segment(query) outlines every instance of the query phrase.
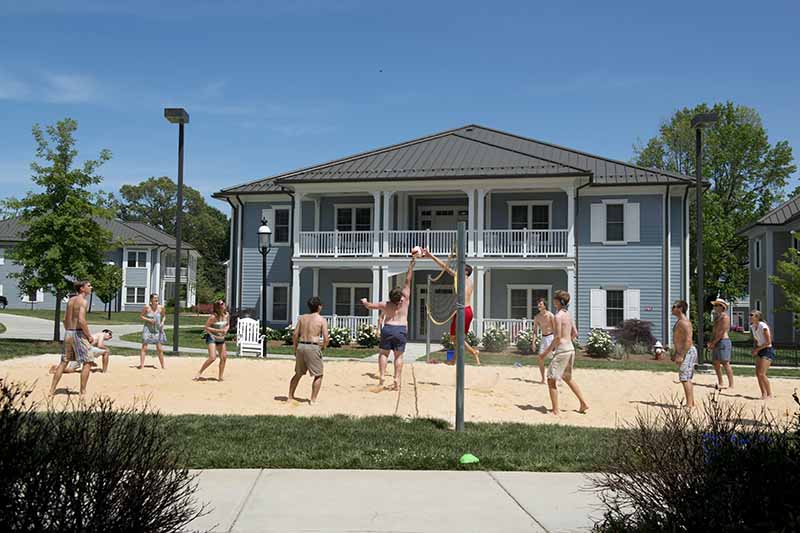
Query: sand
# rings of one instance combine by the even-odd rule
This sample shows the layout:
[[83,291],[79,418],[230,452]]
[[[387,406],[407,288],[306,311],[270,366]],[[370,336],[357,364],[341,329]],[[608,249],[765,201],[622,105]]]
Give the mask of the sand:
[[[326,360],[324,381],[318,404],[312,406],[305,402],[286,402],[288,382],[293,373],[293,361],[229,358],[224,382],[216,382],[217,364],[208,369],[202,382],[191,381],[203,360],[199,358],[167,358],[167,370],[156,369],[157,359],[149,358],[145,370],[137,370],[138,357],[111,356],[109,374],[93,373],[89,381],[88,397],[109,396],[119,404],[147,401],[164,414],[210,414],[323,416],[337,414],[362,416],[379,415],[396,415],[404,417],[432,417],[453,421],[455,414],[455,368],[440,364],[434,365],[421,362],[406,365],[401,392],[384,390],[377,386],[377,363]],[[546,385],[538,384],[538,367],[466,367],[465,419],[469,421],[538,423],[557,423],[579,426],[618,427],[633,419],[637,410],[657,409],[659,405],[675,406],[683,397],[676,373],[659,372],[576,369],[574,375],[590,405],[588,414],[577,414],[578,401],[564,385],[560,392],[562,414],[557,417],[549,413],[550,403]],[[736,389],[722,392],[719,400],[741,403],[749,414],[765,408],[778,418],[787,419],[796,411],[791,395],[798,383],[797,379],[771,378],[774,399],[761,402],[756,378],[736,376]],[[58,355],[45,355],[0,361],[0,377],[34,385],[34,399],[45,400],[50,384],[49,367],[58,360]],[[59,404],[78,397],[78,374],[69,374],[62,378],[54,401]],[[695,374],[695,396],[698,404],[714,393],[715,375]],[[301,382],[296,395],[302,399],[309,398],[311,380],[307,376]]]

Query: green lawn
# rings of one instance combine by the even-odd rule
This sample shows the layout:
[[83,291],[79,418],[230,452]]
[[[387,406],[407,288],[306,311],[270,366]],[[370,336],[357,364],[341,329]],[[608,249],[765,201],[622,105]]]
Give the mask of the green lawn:
[[4,324],[0,323],[0,334],[1,334],[6,332],[6,328]]
[[443,420],[382,417],[353,418],[341,415],[330,417],[252,416],[218,416],[183,415],[166,417],[171,432],[178,444],[186,446],[189,454],[187,468],[257,468],[453,470],[462,468],[457,461],[463,453],[472,453],[481,460],[472,469],[536,471],[597,471],[611,444],[612,429],[586,428],[552,425],[467,423],[463,433],[453,432]]
[[[9,359],[19,357],[54,353],[56,354],[61,353],[61,343],[57,342],[9,338],[0,338],[0,360]],[[119,347],[111,347],[111,351],[112,355],[135,356],[139,356],[139,350]],[[198,355],[196,354],[180,353],[181,356]]]
[[[90,324],[99,325],[144,324],[140,318],[140,311],[111,312],[111,320],[107,320],[107,313],[101,311],[102,306],[87,314],[87,320]],[[21,316],[27,316],[49,320],[53,320],[54,316],[54,311],[45,309],[8,309],[0,310],[0,317],[4,314],[11,314]],[[205,315],[181,314],[181,325],[192,324],[204,324],[209,316]],[[167,326],[172,323],[172,314],[167,317]],[[63,320],[64,310],[61,315]]]
[[[361,358],[368,357],[378,352],[373,348],[364,348],[357,346],[348,346],[350,347],[332,348],[327,348],[322,355],[326,357]],[[204,332],[203,328],[181,328],[179,340],[181,347],[206,349],[207,345],[204,339]],[[291,346],[286,345],[281,341],[269,341],[268,346],[269,353],[274,354],[292,354],[293,350]],[[137,343],[141,341],[141,333],[124,334],[120,339]],[[228,348],[229,352],[234,352],[236,348],[235,342],[235,338],[229,334],[228,339]],[[166,330],[166,335],[168,340],[167,345],[171,345],[172,339],[170,330]]]

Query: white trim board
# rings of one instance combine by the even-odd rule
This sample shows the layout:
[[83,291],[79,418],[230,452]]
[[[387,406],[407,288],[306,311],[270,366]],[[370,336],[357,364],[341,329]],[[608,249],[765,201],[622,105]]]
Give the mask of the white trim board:
[[553,223],[553,200],[512,200],[507,202],[507,225],[508,229],[512,229],[512,208],[515,206],[527,206],[527,222],[528,226],[527,229],[532,229],[532,206],[548,206],[548,230],[552,229]]
[[[368,298],[372,298],[372,284],[359,282],[358,283],[342,282],[332,283],[331,306],[331,315],[344,316],[363,316],[361,315],[355,315],[355,309],[358,304],[355,300],[355,293],[354,289],[359,288],[365,288],[371,290],[367,297]],[[351,309],[349,315],[339,315],[336,311],[336,293],[338,288],[351,288]],[[364,316],[369,316],[369,314],[365,314]]]
[[526,290],[527,309],[526,318],[532,318],[533,314],[533,290],[546,290],[548,294],[547,299],[547,308],[550,309],[552,302],[552,285],[526,284],[506,284],[506,291],[507,301],[506,318],[511,319],[511,290]]

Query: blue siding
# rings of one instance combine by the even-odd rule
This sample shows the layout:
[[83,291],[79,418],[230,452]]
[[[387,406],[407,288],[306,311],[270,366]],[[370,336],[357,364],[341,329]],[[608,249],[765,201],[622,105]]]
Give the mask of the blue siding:
[[[664,201],[662,195],[609,195],[605,197],[594,196],[579,198],[578,228],[579,261],[578,266],[578,328],[581,341],[585,341],[590,329],[590,289],[608,286],[619,286],[640,290],[641,319],[651,322],[654,336],[658,339],[663,339],[663,277],[663,247],[664,237],[662,219]],[[603,199],[627,199],[628,203],[640,203],[640,242],[621,246],[608,246],[598,243],[591,243],[591,203],[601,203]]]
[[494,229],[507,229],[510,227],[508,203],[511,201],[552,201],[551,222],[552,229],[567,229],[567,221],[568,199],[566,193],[562,192],[493,192],[491,195],[491,207],[490,220],[487,220],[487,228]]
[[[670,303],[683,298],[684,294],[683,280],[684,274],[683,253],[685,244],[683,230],[685,223],[685,214],[683,201],[683,197],[671,197],[671,232],[670,255],[670,294],[669,299]],[[670,315],[670,328],[674,327],[675,318]]]
[[[275,206],[290,207],[290,201],[284,201],[265,203],[244,203],[243,218],[242,276],[240,309],[256,309],[260,307],[260,293],[262,278],[262,256],[258,249],[257,230],[261,223],[262,210]],[[289,263],[292,253],[292,246],[280,246],[274,245],[267,257],[267,263],[268,283],[275,282],[291,283],[291,274],[289,270]]]
[[[343,197],[329,196],[323,197],[320,201],[320,231],[333,231],[335,228],[335,205],[345,205],[349,204],[370,205],[374,210],[374,198],[370,195],[364,196],[349,196]],[[313,204],[311,208],[313,211]]]

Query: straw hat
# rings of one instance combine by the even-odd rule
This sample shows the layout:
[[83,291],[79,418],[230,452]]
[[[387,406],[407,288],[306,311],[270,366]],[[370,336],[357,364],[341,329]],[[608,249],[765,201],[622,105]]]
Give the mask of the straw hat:
[[726,311],[729,307],[729,306],[728,302],[723,299],[719,298],[718,298],[713,301],[712,300],[712,305],[718,305],[722,306]]

